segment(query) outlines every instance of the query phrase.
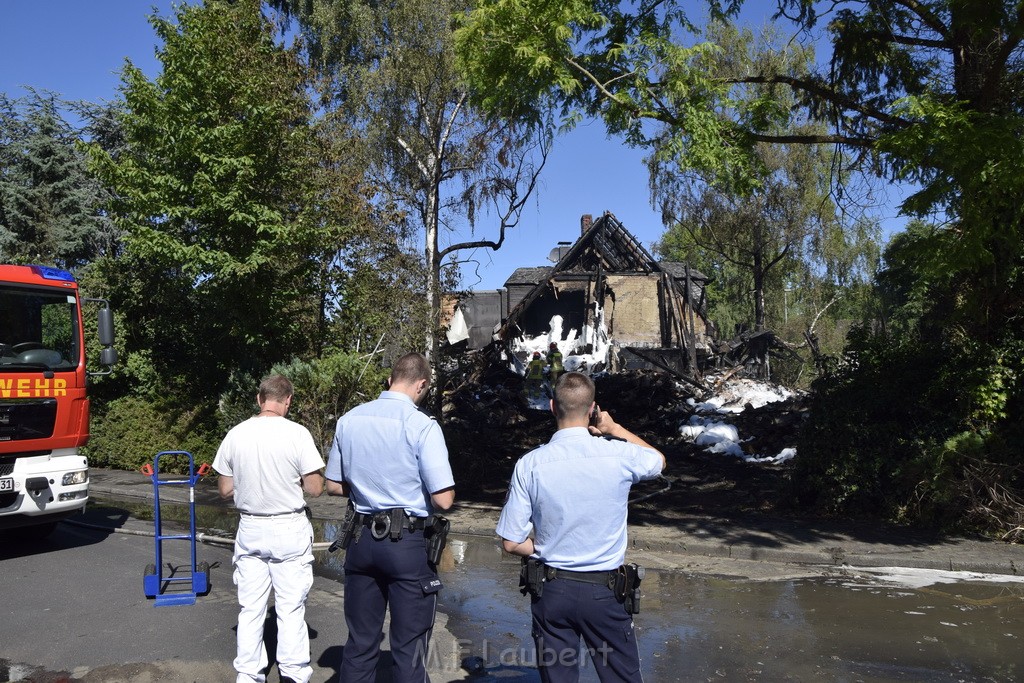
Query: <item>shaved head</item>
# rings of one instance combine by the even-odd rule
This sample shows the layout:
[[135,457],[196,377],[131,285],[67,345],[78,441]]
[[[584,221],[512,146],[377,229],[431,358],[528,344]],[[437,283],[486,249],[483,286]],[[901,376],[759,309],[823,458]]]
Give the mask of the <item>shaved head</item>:
[[554,403],[557,414],[560,418],[575,419],[587,417],[591,405],[595,398],[595,385],[589,377],[579,372],[569,372],[559,377],[554,390]]
[[394,363],[390,376],[392,384],[403,385],[425,380],[429,381],[431,377],[431,371],[429,363],[422,354],[413,352],[405,354]]

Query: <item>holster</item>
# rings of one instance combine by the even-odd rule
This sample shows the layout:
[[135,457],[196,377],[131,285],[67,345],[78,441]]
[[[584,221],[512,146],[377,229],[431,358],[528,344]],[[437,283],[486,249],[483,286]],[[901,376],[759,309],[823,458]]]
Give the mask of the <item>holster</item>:
[[404,508],[393,508],[389,510],[390,523],[388,532],[391,540],[396,541],[401,538],[408,518]]
[[329,552],[334,552],[340,549],[347,550],[354,537],[358,540],[358,536],[362,529],[361,520],[362,515],[358,514],[350,503],[338,534],[328,549]]
[[640,585],[645,575],[645,568],[634,563],[621,565],[614,574],[614,584],[612,588],[617,601],[623,604],[627,614],[638,614],[640,610],[640,602],[641,598]]
[[541,598],[544,586],[549,577],[549,568],[537,559],[524,557],[522,560],[519,585],[521,594],[529,594],[535,598]]
[[432,566],[436,566],[440,561],[444,548],[445,548],[451,524],[447,518],[439,515],[433,515],[431,522],[424,530],[428,563]]

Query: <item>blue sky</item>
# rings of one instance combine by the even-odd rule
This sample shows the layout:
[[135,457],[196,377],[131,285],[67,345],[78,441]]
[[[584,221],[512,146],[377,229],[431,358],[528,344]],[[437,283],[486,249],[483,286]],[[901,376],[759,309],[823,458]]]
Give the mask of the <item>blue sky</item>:
[[[157,38],[146,18],[155,7],[160,16],[170,16],[171,0],[35,0],[6,3],[0,29],[0,90],[12,99],[24,95],[26,86],[52,91],[67,99],[98,102],[118,97],[119,71],[127,58],[151,77],[158,73],[159,63],[155,57]],[[609,210],[649,249],[664,232],[659,213],[650,207],[647,170],[643,163],[644,152],[607,138],[600,122],[585,124],[556,140],[539,185],[519,225],[509,233],[500,251],[477,250],[479,277],[464,267],[464,286],[479,289],[498,288],[518,266],[546,265],[548,254],[558,241],[573,241],[579,234],[580,216],[588,213],[596,217]],[[477,238],[494,239],[497,235],[482,222],[477,227]]]

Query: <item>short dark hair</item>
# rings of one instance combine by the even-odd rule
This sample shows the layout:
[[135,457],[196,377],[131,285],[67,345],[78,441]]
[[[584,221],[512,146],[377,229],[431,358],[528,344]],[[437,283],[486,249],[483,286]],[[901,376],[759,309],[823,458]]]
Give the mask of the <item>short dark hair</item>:
[[415,352],[411,352],[404,355],[393,364],[390,377],[392,384],[406,384],[416,382],[423,379],[430,380],[431,375],[431,371],[429,363],[423,355]]
[[274,374],[263,378],[259,387],[259,397],[260,401],[272,400],[279,401],[283,401],[294,394],[294,388],[292,382],[286,377],[280,374]]
[[575,418],[585,416],[595,398],[595,386],[590,377],[578,372],[569,372],[560,376],[556,383],[554,391],[554,402],[558,417]]

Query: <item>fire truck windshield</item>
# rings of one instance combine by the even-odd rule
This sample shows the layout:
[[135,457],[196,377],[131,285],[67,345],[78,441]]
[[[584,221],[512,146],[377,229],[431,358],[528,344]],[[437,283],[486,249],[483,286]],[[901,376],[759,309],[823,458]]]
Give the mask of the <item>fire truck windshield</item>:
[[72,292],[53,288],[0,284],[0,373],[39,370],[72,370],[77,366],[81,341],[79,334],[77,300]]

